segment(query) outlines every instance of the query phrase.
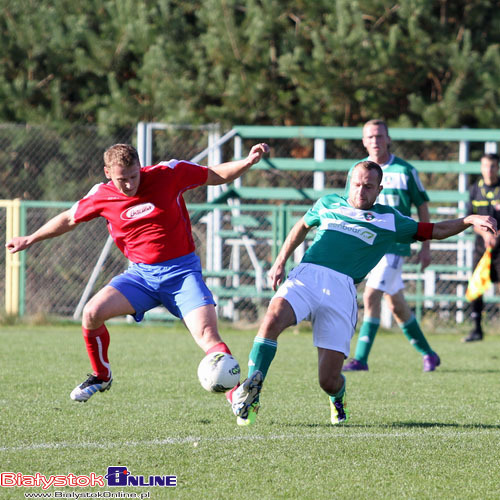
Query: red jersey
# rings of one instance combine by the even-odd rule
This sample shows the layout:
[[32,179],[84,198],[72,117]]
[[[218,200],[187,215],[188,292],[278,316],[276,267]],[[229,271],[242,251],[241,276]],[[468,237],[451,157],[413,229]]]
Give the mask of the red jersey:
[[112,182],[96,184],[87,195],[76,203],[71,209],[75,222],[80,223],[101,216],[107,220],[108,230],[117,246],[128,259],[135,263],[154,264],[189,254],[195,250],[189,215],[182,196],[185,191],[202,185],[207,181],[208,168],[186,161],[171,160],[157,165],[141,168],[139,187],[135,196],[127,196],[118,191]]

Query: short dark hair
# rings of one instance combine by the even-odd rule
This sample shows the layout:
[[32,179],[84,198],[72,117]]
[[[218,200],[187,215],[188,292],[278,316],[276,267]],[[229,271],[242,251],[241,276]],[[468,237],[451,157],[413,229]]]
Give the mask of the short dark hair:
[[378,181],[380,185],[381,181],[382,183],[383,173],[382,169],[378,163],[371,161],[366,160],[358,163],[353,167],[353,170],[359,167],[368,170],[374,170],[377,172],[378,176]]
[[128,144],[115,144],[106,150],[104,154],[104,166],[109,169],[116,165],[119,165],[126,168],[138,165],[140,166],[140,162],[138,154],[136,149],[132,146]]
[[486,153],[481,156],[481,161],[483,158],[497,163],[497,166],[500,162],[500,157],[498,154],[494,153]]

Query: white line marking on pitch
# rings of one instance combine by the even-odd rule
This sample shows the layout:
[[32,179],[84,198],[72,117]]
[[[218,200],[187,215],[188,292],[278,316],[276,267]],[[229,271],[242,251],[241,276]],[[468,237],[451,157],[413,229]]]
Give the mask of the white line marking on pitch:
[[[9,447],[4,446],[0,447],[0,452],[10,452],[40,450],[55,449],[110,449],[118,447],[160,446],[165,445],[181,445],[191,443],[216,442],[227,441],[225,442],[257,440],[280,440],[340,438],[345,439],[372,438],[397,438],[402,437],[415,436],[415,432],[363,433],[350,435],[342,434],[336,434],[332,433],[312,434],[250,435],[212,438],[206,437],[198,437],[189,436],[182,438],[173,438],[158,439],[147,441],[134,441],[99,443],[90,442],[84,443],[42,443]],[[493,433],[498,434],[498,431],[490,429],[472,429],[452,433],[454,437],[458,434],[462,435]],[[450,434],[449,431],[440,430],[440,432],[432,431],[433,435],[441,435]]]

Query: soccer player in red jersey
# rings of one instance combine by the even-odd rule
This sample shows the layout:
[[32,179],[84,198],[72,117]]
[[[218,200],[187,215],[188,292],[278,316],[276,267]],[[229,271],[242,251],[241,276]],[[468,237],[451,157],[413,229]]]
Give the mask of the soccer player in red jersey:
[[[262,143],[253,146],[247,158],[209,167],[205,167],[186,161],[173,160],[142,168],[135,148],[126,144],[115,144],[104,153],[104,172],[109,182],[96,185],[70,209],[63,212],[51,219],[30,235],[15,237],[5,245],[11,254],[26,249],[36,242],[61,235],[74,229],[81,223],[99,217],[106,219],[109,232],[117,246],[132,264],[124,273],[115,277],[88,302],[83,310],[82,325],[83,334],[93,371],[89,378],[73,390],[70,396],[74,401],[86,401],[98,391],[103,392],[111,387],[112,375],[108,358],[109,334],[105,324],[106,320],[120,315],[133,315],[136,321],[141,321],[146,311],[162,304],[173,314],[182,319],[198,345],[206,353],[218,351],[230,353],[229,349],[219,336],[214,298],[202,279],[200,258],[196,255],[189,216],[182,195],[187,190],[206,185],[218,185],[230,182],[239,177],[269,151],[267,144]],[[237,415],[245,415],[260,390],[261,377],[259,373],[231,392],[233,409]]]

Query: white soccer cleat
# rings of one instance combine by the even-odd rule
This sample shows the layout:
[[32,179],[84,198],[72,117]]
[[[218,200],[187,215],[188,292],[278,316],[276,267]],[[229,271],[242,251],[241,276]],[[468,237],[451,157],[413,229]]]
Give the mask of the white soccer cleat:
[[250,375],[232,394],[231,404],[234,415],[242,419],[247,419],[250,408],[254,402],[258,399],[262,387],[263,379],[263,373],[257,370]]
[[107,381],[97,378],[94,374],[89,374],[88,379],[78,386],[71,392],[70,397],[72,400],[80,402],[85,402],[97,392],[103,392],[110,389],[113,380],[111,375],[109,380]]

